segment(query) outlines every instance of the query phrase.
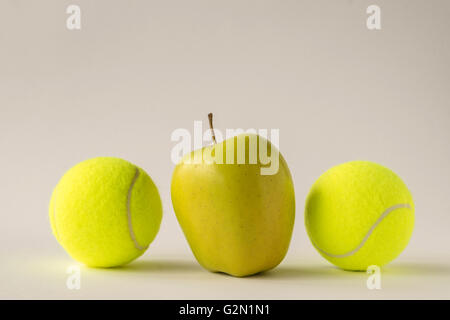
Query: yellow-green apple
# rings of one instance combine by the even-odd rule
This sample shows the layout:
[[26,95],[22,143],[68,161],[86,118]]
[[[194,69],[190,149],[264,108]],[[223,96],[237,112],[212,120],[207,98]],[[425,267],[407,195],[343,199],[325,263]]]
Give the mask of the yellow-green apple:
[[[295,219],[295,198],[293,182],[286,162],[275,146],[260,136],[251,134],[242,134],[217,144],[196,150],[184,157],[174,170],[171,187],[172,202],[178,221],[197,260],[207,270],[226,273],[235,276],[247,276],[274,268],[282,261],[288,249]],[[268,157],[264,157],[263,147],[264,143],[271,161],[277,161],[277,171],[263,174],[267,164]]]

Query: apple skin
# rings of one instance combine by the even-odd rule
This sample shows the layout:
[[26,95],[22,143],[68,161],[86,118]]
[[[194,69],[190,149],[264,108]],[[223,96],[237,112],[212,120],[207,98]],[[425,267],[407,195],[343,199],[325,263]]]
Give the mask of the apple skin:
[[[240,277],[254,274],[274,268],[282,261],[286,254],[290,243],[295,217],[295,196],[292,178],[286,162],[279,152],[279,171],[273,175],[261,175],[260,170],[264,165],[258,160],[257,164],[248,164],[248,157],[245,164],[220,164],[203,162],[195,164],[187,164],[182,161],[175,168],[172,179],[171,190],[172,203],[178,220],[193,253],[200,264],[209,271],[221,272]],[[237,139],[246,139],[246,152],[248,156],[248,145],[249,134],[243,134],[233,138],[236,153]],[[190,154],[202,152],[206,148],[222,148],[226,154],[225,142],[194,151]],[[268,149],[276,148],[269,141]],[[258,141],[265,138],[257,136]]]

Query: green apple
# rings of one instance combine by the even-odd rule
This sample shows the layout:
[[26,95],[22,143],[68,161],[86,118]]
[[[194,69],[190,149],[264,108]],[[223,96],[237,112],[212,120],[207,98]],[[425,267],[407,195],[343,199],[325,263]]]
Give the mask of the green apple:
[[[206,269],[215,272],[222,272],[235,276],[247,276],[274,268],[282,261],[288,249],[295,219],[295,198],[293,182],[287,164],[275,146],[260,136],[249,134],[242,134],[217,144],[196,150],[184,157],[174,170],[171,187],[172,202],[178,221],[197,260]],[[278,163],[277,173],[271,174],[261,174],[266,162],[259,159],[255,163],[250,161],[251,141],[257,141],[259,150],[259,142],[266,142],[268,154],[276,154]],[[239,158],[238,151],[245,144],[245,163],[237,163]],[[231,149],[234,156],[234,164],[227,164],[226,158]],[[205,155],[218,156],[224,161],[213,161]],[[200,159],[197,163],[193,159]]]

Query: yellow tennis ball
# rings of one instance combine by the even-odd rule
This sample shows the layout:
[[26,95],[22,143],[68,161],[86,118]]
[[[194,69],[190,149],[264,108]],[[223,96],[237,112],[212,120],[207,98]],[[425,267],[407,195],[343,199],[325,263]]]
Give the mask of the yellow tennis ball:
[[53,233],[58,241],[74,259],[92,267],[111,267],[123,265],[135,259],[143,254],[158,232],[162,216],[162,207],[160,198],[157,188],[149,176],[140,168],[122,159],[107,157],[100,157],[83,161],[72,168],[63,176],[54,190],[50,201],[49,212],[50,221]]
[[414,202],[408,189],[401,179],[392,171],[378,164],[366,161],[353,161],[336,166],[322,174],[312,187],[306,201],[305,212],[305,223],[307,231],[312,243],[323,257],[340,268],[347,270],[356,270],[361,271],[372,265],[383,266],[397,257],[407,245],[411,236],[414,225]]

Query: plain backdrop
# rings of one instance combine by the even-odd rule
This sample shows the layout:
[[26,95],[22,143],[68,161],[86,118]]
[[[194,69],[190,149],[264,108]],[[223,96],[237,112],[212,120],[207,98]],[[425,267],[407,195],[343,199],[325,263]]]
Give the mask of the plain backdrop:
[[[1,0],[0,8],[0,298],[62,299],[81,298],[246,298],[250,299],[349,298],[450,298],[450,232],[450,102],[450,2],[443,0],[352,1],[198,0],[114,0],[49,0],[43,1]],[[258,276],[242,279],[207,272],[197,264],[177,223],[170,200],[170,184],[173,167],[169,154],[175,144],[169,138],[176,128],[193,129],[194,120],[203,120],[206,128],[208,112],[214,112],[216,128],[275,128],[280,130],[280,148],[292,172],[296,193],[296,222],[289,252],[279,268]],[[77,264],[64,251],[51,234],[47,210],[52,189],[66,170],[81,161],[96,156],[114,156],[126,159],[145,169],[157,184],[163,201],[164,215],[159,235],[142,258],[124,268],[105,270],[81,268],[81,290],[70,290],[66,288],[67,268]],[[401,176],[415,197],[416,225],[410,244],[399,258],[382,270],[382,290],[367,290],[367,274],[339,271],[321,257],[310,244],[303,223],[304,201],[311,185],[325,170],[339,163],[359,159],[374,161],[389,167]],[[82,30],[69,31],[66,27],[66,7],[71,4],[80,5],[82,14]],[[381,7],[381,30],[371,31],[366,28],[366,9],[372,3]]]

